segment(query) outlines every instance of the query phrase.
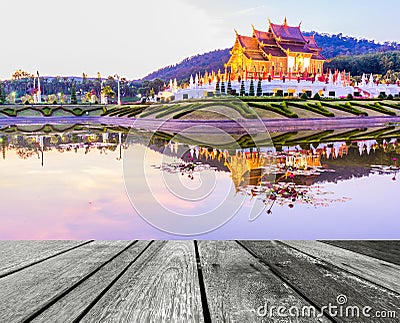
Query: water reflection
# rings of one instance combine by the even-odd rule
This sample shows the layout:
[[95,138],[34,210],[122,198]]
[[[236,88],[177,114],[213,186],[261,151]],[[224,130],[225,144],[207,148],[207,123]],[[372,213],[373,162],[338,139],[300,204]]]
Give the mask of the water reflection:
[[[27,176],[31,176],[34,168],[43,169],[40,179],[47,173],[49,181],[36,183],[40,187],[40,195],[45,194],[51,198],[56,207],[64,208],[67,202],[54,194],[51,181],[57,182],[63,176],[63,180],[76,187],[76,193],[69,191],[65,199],[74,200],[76,194],[81,194],[78,187],[86,185],[89,179],[82,171],[76,178],[70,174],[96,167],[93,182],[90,187],[88,204],[77,211],[82,216],[89,210],[97,217],[107,211],[109,215],[118,214],[121,223],[114,223],[114,233],[107,232],[110,222],[98,233],[89,236],[85,232],[77,236],[68,233],[62,238],[108,238],[119,235],[122,226],[132,215],[132,210],[121,187],[114,195],[115,185],[122,185],[120,170],[116,165],[120,165],[125,151],[140,146],[145,142],[151,141],[147,149],[157,155],[163,154],[171,158],[163,164],[154,163],[152,176],[156,177],[159,171],[178,175],[188,181],[197,182],[202,172],[212,171],[218,174],[217,179],[221,182],[228,178],[237,196],[245,196],[248,202],[258,201],[264,205],[266,215],[286,217],[292,215],[303,217],[311,212],[310,208],[319,210],[312,221],[320,221],[322,227],[324,218],[317,220],[317,216],[322,216],[321,209],[341,209],[336,205],[345,204],[345,214],[354,214],[362,207],[371,208],[370,231],[361,238],[377,238],[372,232],[374,213],[380,209],[373,209],[381,193],[381,202],[387,209],[387,216],[396,211],[395,207],[388,204],[384,197],[396,193],[397,186],[384,186],[380,178],[387,182],[396,181],[399,170],[397,163],[400,152],[399,138],[400,130],[392,127],[377,129],[358,129],[318,132],[291,132],[270,134],[275,147],[261,148],[251,147],[246,139],[238,135],[236,139],[242,148],[205,147],[196,142],[170,141],[174,134],[137,132],[132,136],[128,136],[129,129],[121,127],[109,127],[102,125],[77,125],[67,129],[58,126],[32,127],[7,127],[0,130],[0,144],[3,161],[11,160],[2,166],[2,191],[7,190],[7,196],[17,196],[28,204],[34,205],[29,212],[38,216],[35,207],[35,196],[19,195],[19,187],[28,183]],[[244,233],[239,234],[227,225],[226,230],[203,238],[271,238],[271,232],[258,232],[262,228],[244,227]],[[135,220],[138,228],[134,235],[139,238],[170,238],[154,229],[143,229],[146,223]],[[9,233],[0,232],[0,238],[25,238]],[[317,238],[311,235],[298,236],[292,232],[285,238]],[[18,179],[14,186],[3,179],[18,175]],[[3,207],[10,210],[17,206],[9,204],[5,199]],[[104,180],[108,172],[119,181]],[[263,220],[273,227],[274,221],[265,216]],[[360,238],[356,236],[343,235],[335,238]],[[63,166],[54,171],[54,165],[57,161]],[[326,211],[325,220],[330,218],[330,211]],[[359,184],[356,179],[369,179]],[[73,224],[75,232],[80,224]],[[133,238],[127,231],[125,238]],[[262,221],[256,216],[249,219]],[[52,166],[46,165],[49,157]],[[82,164],[77,164],[76,159],[82,160]],[[216,192],[214,199],[221,198]],[[31,161],[35,166],[26,166]],[[364,188],[364,195],[358,193]],[[32,192],[39,189],[31,187]],[[92,225],[98,225],[94,219]],[[38,235],[26,235],[31,238]]]
[[0,130],[0,142],[3,161],[7,156],[7,152],[15,151],[16,155],[21,159],[27,159],[34,158],[40,160],[40,164],[44,167],[46,153],[54,151],[61,153],[76,153],[83,151],[85,155],[95,150],[102,155],[106,155],[110,152],[117,152],[116,160],[122,160],[123,151],[131,146],[145,142],[145,138],[151,137],[151,143],[148,148],[157,152],[179,158],[175,164],[154,166],[163,171],[172,172],[179,172],[193,178],[193,173],[200,172],[205,169],[211,169],[230,173],[237,192],[245,192],[268,181],[269,175],[274,175],[276,182],[289,181],[294,184],[309,186],[316,183],[331,182],[376,174],[392,174],[395,181],[398,170],[397,161],[400,150],[398,139],[400,135],[400,130],[393,131],[392,127],[386,128],[393,137],[381,139],[355,139],[344,141],[324,142],[322,137],[320,142],[310,142],[304,141],[296,145],[289,146],[276,144],[274,138],[278,139],[288,134],[277,133],[272,137],[275,147],[262,149],[249,147],[238,150],[203,147],[193,144],[170,141],[172,134],[138,132],[132,141],[127,142],[129,129],[98,126],[84,126],[76,125],[70,130],[62,132],[50,128],[47,132],[22,130],[5,128]]

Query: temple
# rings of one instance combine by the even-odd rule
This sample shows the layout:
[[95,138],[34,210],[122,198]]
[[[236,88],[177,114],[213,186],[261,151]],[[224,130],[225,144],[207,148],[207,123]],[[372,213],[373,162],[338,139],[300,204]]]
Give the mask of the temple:
[[288,26],[286,17],[282,25],[274,24],[270,21],[267,32],[258,30],[253,27],[252,37],[239,35],[237,30],[235,43],[231,52],[231,56],[226,66],[233,79],[242,78],[259,78],[266,79],[270,77],[274,78],[278,76],[281,78],[285,75],[292,77],[307,77],[312,75],[316,77],[323,73],[323,65],[326,59],[320,54],[321,49],[317,44],[313,36],[304,36],[301,31],[300,26]]

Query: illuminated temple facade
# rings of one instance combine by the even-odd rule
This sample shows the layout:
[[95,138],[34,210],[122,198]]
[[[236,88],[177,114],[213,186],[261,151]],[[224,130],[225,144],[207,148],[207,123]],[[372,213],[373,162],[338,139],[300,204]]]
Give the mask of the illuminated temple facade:
[[323,73],[323,65],[326,59],[320,54],[321,49],[317,44],[313,36],[304,36],[299,26],[289,26],[285,17],[283,25],[273,24],[270,20],[267,31],[261,31],[253,28],[252,37],[239,35],[236,31],[236,38],[235,43],[231,52],[231,56],[226,66],[231,75],[232,79],[242,78],[260,78],[265,79],[285,76],[294,77],[306,74],[317,76]]

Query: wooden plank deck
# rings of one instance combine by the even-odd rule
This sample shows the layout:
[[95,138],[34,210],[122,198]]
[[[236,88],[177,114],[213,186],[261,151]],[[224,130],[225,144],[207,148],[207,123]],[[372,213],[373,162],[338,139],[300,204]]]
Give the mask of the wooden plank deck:
[[[0,322],[220,322],[399,322],[400,318],[400,241],[352,241],[347,244],[343,241],[322,242],[308,241],[58,241],[14,242],[0,242]],[[372,308],[371,315],[376,316],[377,312],[396,317],[379,318],[338,315],[324,308],[321,317],[278,317],[278,305],[288,309],[316,308],[318,313],[321,308],[330,304],[338,305],[338,298],[341,294],[347,298],[343,306],[362,308],[368,306]],[[273,316],[268,316],[271,309]]]

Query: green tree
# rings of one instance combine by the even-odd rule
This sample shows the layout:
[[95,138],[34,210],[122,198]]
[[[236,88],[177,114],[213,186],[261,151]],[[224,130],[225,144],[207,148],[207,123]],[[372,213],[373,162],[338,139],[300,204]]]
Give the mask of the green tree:
[[227,90],[227,92],[229,95],[232,94],[232,89],[231,80],[231,76],[229,73],[228,77]]
[[113,97],[115,96],[115,92],[112,90],[111,86],[107,85],[108,86],[105,86],[102,90],[103,95],[106,97]]
[[257,86],[257,96],[262,96],[262,87],[261,78],[259,78]]
[[216,84],[216,89],[215,90],[217,94],[220,93],[220,85],[218,80]]
[[221,92],[224,96],[226,93],[225,82],[223,81],[222,80],[221,87]]
[[301,96],[300,98],[305,100],[309,99],[309,98],[307,94],[307,93],[304,92]]
[[155,92],[155,93],[159,93],[159,92],[163,91],[165,83],[160,79],[156,79],[150,82],[151,89],[152,88],[153,88]]
[[78,103],[76,93],[75,85],[73,82],[71,90],[71,104],[76,104]]
[[318,92],[313,96],[314,101],[315,100],[321,100],[321,98]]
[[240,96],[245,96],[245,85],[243,79],[241,82],[240,92]]
[[251,78],[249,92],[249,96],[255,96],[254,82],[253,78]]
[[4,104],[6,101],[6,94],[4,90],[4,88],[2,83],[0,80],[0,104]]

